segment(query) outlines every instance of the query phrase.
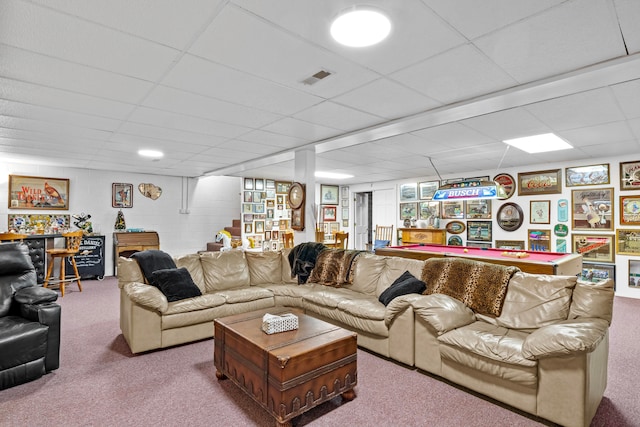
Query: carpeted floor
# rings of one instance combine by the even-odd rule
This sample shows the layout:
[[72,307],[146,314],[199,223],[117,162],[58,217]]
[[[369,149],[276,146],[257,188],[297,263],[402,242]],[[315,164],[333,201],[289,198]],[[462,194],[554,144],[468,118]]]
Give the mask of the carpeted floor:
[[[115,279],[108,278],[103,281],[84,281],[82,294],[72,284],[67,294],[59,301],[63,308],[61,368],[35,381],[0,392],[0,426],[272,426],[276,423],[266,412],[229,381],[216,381],[213,363],[213,339],[135,356],[131,354],[119,330],[119,295]],[[359,351],[357,398],[343,404],[339,397],[295,419],[294,425],[303,426],[538,426],[543,423],[419,372],[383,359],[364,351]],[[640,300],[616,298],[615,316],[611,332],[611,346],[608,387],[592,426],[640,426],[636,381],[637,359],[640,349],[637,314],[640,309]]]

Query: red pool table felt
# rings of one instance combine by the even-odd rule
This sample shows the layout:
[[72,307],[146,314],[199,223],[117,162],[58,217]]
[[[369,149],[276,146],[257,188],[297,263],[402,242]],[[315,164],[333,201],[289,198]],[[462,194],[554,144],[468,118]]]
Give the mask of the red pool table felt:
[[[401,249],[408,250],[447,253],[464,256],[482,257],[486,257],[502,259],[513,259],[525,261],[528,260],[534,262],[556,262],[569,254],[564,253],[544,252],[490,248],[485,249],[473,247],[438,245],[417,245],[395,246],[389,247],[395,249]],[[505,252],[516,253],[526,253],[530,256],[522,258],[516,258],[501,255]],[[466,248],[467,252],[463,252]]]

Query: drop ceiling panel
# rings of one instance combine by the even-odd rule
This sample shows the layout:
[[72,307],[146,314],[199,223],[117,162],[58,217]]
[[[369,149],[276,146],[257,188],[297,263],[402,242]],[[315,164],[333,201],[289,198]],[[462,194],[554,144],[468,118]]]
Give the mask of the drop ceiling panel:
[[279,119],[280,115],[235,104],[163,86],[158,86],[144,102],[145,106],[206,119],[219,121],[253,128],[257,128]]
[[[638,139],[622,142],[612,143],[606,144],[606,151],[603,152],[603,146],[586,146],[581,148],[581,150],[592,157],[594,163],[604,156],[625,156],[627,161],[640,161],[640,146],[636,140]],[[610,167],[616,170],[616,166],[612,164]],[[616,176],[615,172],[612,176]]]
[[638,18],[640,15],[640,3],[636,0],[614,0],[614,4],[617,12],[617,16],[619,20],[620,27],[624,37],[626,46],[630,53],[636,53],[640,52],[640,29],[638,25]]
[[529,105],[524,108],[553,129],[559,131],[624,120],[625,118],[616,101],[611,90],[607,88],[603,88],[541,102]]
[[5,79],[0,77],[0,97],[4,99],[72,111],[79,112],[118,119],[125,119],[135,106],[118,102],[57,89],[50,88],[15,80]]
[[551,132],[550,128],[543,123],[531,113],[522,108],[513,108],[494,113],[478,116],[473,118],[460,121],[464,125],[498,141],[514,138],[539,134]]
[[173,0],[133,1],[126,0],[92,1],[79,0],[69,1],[36,0],[34,2],[105,26],[179,49],[183,49],[191,40],[196,32],[210,21],[223,2],[219,0],[189,0],[189,7]]
[[210,147],[227,141],[226,138],[203,134],[194,132],[190,132],[174,129],[160,128],[143,124],[131,122],[127,122],[118,129],[119,133],[126,134],[132,136],[139,136],[182,143],[196,144],[205,147]]
[[323,99],[301,91],[293,89],[229,68],[218,65],[207,60],[190,55],[185,54],[163,81],[165,85],[214,98],[254,108],[272,111],[282,114],[292,114],[321,102]]
[[494,140],[471,128],[458,123],[450,123],[425,129],[418,131],[412,132],[412,135],[416,136],[426,142],[430,143],[430,147],[438,147],[438,151],[471,147],[478,145],[487,144],[495,141]]
[[489,33],[530,17],[544,10],[562,3],[566,0],[541,0],[535,1],[521,0],[511,1],[497,0],[484,0],[480,2],[472,0],[423,0],[424,3],[469,39],[475,39],[481,35]]
[[250,132],[250,128],[214,120],[210,120],[153,108],[143,107],[138,107],[130,116],[131,121],[155,126],[161,129],[172,129],[202,133],[220,137],[231,138]]
[[[194,44],[189,52],[208,59],[278,83],[324,97],[335,96],[377,78],[376,74],[343,58],[280,29],[246,12],[233,7],[227,7],[222,12]],[[312,86],[304,85],[300,82],[322,69],[335,73]]]
[[380,122],[381,118],[328,101],[316,105],[294,115],[295,118],[328,127],[335,128],[344,131],[350,131],[367,127],[374,125]]
[[562,73],[595,63],[625,55],[624,47],[613,8],[610,2],[597,0],[585,0],[568,2],[523,21],[517,23],[483,37],[474,42],[488,57],[521,83],[529,82]]
[[625,121],[608,123],[559,132],[558,135],[565,139],[573,146],[577,148],[583,148],[587,146],[606,144],[632,140],[634,136],[630,128]]
[[35,52],[60,58],[68,61],[143,79],[156,80],[167,70],[179,53],[173,49],[81,20],[77,18],[26,2],[15,0],[5,0],[2,7],[3,24],[0,28],[0,38],[6,44]]
[[81,128],[77,127],[33,119],[26,119],[0,115],[0,127],[4,127],[44,133],[50,133],[56,135],[62,135],[70,137],[103,140],[107,140],[111,132],[101,130]]
[[383,78],[369,83],[332,99],[336,102],[386,119],[393,119],[425,111],[441,105],[442,104],[416,91],[399,84],[389,79]]
[[449,103],[470,98],[514,86],[516,82],[501,69],[491,62],[472,45],[464,45],[392,74],[391,77],[401,83],[420,92],[429,97],[440,102]]
[[285,118],[263,127],[263,130],[302,139],[307,139],[311,141],[316,141],[335,136],[341,133],[339,130],[293,118]]
[[259,143],[263,143],[271,146],[278,147],[282,149],[289,149],[299,147],[308,143],[309,141],[303,139],[261,130],[256,130],[247,133],[238,138],[244,141]]
[[636,118],[640,117],[640,79],[635,80],[611,86],[617,101],[621,108],[626,118]]

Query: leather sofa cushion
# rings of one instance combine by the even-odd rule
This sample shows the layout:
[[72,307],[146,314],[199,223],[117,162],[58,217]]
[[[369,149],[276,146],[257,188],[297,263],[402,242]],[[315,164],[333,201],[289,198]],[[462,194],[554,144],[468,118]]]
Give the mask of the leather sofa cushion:
[[594,283],[578,280],[573,293],[568,319],[585,318],[598,318],[603,319],[610,323],[612,318],[614,291],[614,283],[612,279],[607,280]]
[[193,281],[187,269],[183,267],[179,268],[163,269],[152,272],[149,277],[150,284],[157,287],[167,297],[167,301],[172,302],[184,299],[195,297],[202,295],[201,291]]
[[282,257],[280,253],[270,251],[268,252],[248,252],[245,254],[250,272],[250,282],[251,286],[272,283],[280,283],[282,275]]
[[233,250],[224,252],[211,252],[203,253],[201,257],[201,261],[204,274],[206,292],[214,292],[220,290],[237,288],[242,287],[248,287],[250,283],[249,269],[244,252],[239,250]]
[[0,371],[18,366],[45,357],[47,346],[47,341],[48,327],[37,322],[33,322],[24,318],[16,316],[5,316],[0,318],[0,356]]
[[175,263],[178,268],[182,267],[186,268],[189,272],[191,276],[193,281],[198,287],[202,293],[206,292],[204,277],[204,273],[202,267],[199,254],[190,254],[174,258]]
[[356,296],[353,292],[342,288],[336,288],[320,285],[316,285],[314,292],[308,294],[303,297],[305,302],[329,308],[337,308],[339,303],[347,299],[351,299]]
[[316,285],[312,284],[304,284],[300,285],[296,284],[270,284],[258,285],[263,288],[268,289],[276,296],[283,296],[297,298],[301,298],[311,292],[315,289]]
[[493,325],[482,321],[477,321],[441,335],[437,339],[441,342],[493,360],[510,364],[531,367],[536,366],[536,362],[528,359],[523,356],[522,347],[525,340],[529,334],[524,332]]
[[345,288],[368,295],[374,296],[378,296],[376,293],[378,283],[382,273],[386,266],[386,258],[367,253],[362,253],[354,260],[353,275],[353,279],[352,284],[345,285]]
[[535,274],[517,272],[511,278],[501,314],[498,318],[492,318],[478,314],[478,318],[493,324],[507,328],[522,329],[536,329],[562,320],[566,320],[568,316],[573,289],[577,281],[577,277]]
[[226,299],[222,296],[217,294],[203,294],[202,296],[176,301],[168,304],[164,314],[168,315],[173,314],[197,311],[220,306],[226,303]]
[[409,271],[415,277],[420,278],[423,271],[424,261],[397,257],[385,257],[386,263],[386,267],[380,276],[376,289],[376,297],[379,297],[382,293],[385,290],[399,277],[406,271]]
[[386,307],[373,296],[364,296],[359,298],[351,300],[344,300],[339,302],[337,308],[342,311],[353,316],[359,317],[364,319],[381,320],[385,320]]
[[249,288],[229,289],[216,292],[216,294],[225,298],[226,303],[231,304],[260,300],[258,299],[273,298],[273,294],[270,290],[260,287],[251,287]]
[[443,294],[432,294],[418,296],[411,302],[415,315],[423,319],[435,329],[439,335],[452,330],[472,323],[476,321],[476,316],[474,312],[463,303],[450,296]]
[[119,257],[117,261],[117,269],[118,285],[121,289],[127,284],[136,282],[139,283],[145,283],[145,280],[142,271],[137,263],[134,259],[122,257]]

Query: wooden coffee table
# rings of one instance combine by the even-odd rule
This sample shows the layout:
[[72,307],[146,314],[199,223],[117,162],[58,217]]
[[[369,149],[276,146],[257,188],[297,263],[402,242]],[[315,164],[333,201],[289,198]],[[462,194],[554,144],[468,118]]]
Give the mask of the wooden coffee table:
[[[326,401],[340,395],[346,400],[352,400],[355,396],[354,388],[357,382],[357,334],[306,315],[297,309],[273,308],[215,319],[215,337],[214,362],[216,369],[216,377],[220,380],[229,378],[271,414],[275,417],[278,426],[291,426],[291,419]],[[294,313],[299,317],[299,329],[268,335],[261,330],[262,318],[265,313],[275,314]]]

